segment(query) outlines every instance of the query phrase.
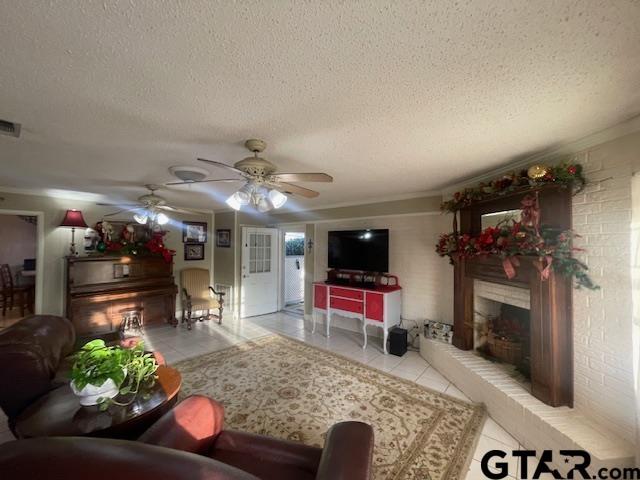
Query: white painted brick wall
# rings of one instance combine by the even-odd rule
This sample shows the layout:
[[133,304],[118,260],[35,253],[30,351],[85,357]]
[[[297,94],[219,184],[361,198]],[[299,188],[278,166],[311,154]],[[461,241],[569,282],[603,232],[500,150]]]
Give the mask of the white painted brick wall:
[[585,167],[585,177],[592,183],[573,199],[574,231],[582,236],[575,244],[587,250],[577,256],[589,266],[591,276],[602,288],[598,291],[575,290],[573,298],[574,314],[574,375],[575,409],[607,426],[631,442],[634,437],[635,411],[632,359],[632,295],[630,269],[631,178],[633,166],[640,148],[640,133],[607,143],[577,154],[574,159]]

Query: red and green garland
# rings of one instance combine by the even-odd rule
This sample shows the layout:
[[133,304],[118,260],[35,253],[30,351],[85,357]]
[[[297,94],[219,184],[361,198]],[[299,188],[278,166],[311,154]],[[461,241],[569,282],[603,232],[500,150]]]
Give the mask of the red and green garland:
[[467,189],[454,193],[452,199],[441,203],[441,210],[448,212],[455,212],[476,202],[493,197],[497,197],[521,190],[525,190],[550,184],[565,186],[578,191],[582,189],[586,182],[582,172],[581,164],[564,163],[554,166],[535,165],[526,170],[511,173],[487,183],[481,183],[476,187]]
[[508,278],[513,278],[516,274],[515,269],[520,265],[519,258],[524,256],[535,257],[540,261],[533,262],[539,270],[542,278],[547,279],[551,270],[575,279],[577,289],[583,287],[594,290],[599,288],[592,280],[587,273],[588,268],[584,263],[573,257],[573,253],[581,250],[572,246],[573,240],[577,235],[569,230],[560,232],[550,228],[541,228],[537,198],[529,195],[523,199],[521,220],[501,223],[494,227],[488,227],[476,236],[465,234],[451,233],[441,235],[435,250],[440,256],[449,256],[452,264],[457,257],[468,258],[491,255],[498,255],[502,260],[503,267]]
[[151,238],[145,242],[135,241],[134,229],[127,225],[123,227],[119,240],[112,241],[113,230],[110,224],[106,222],[98,222],[95,227],[100,237],[100,241],[96,249],[102,253],[106,252],[124,255],[157,255],[162,256],[165,262],[171,263],[176,250],[166,248],[164,241],[164,237],[168,232],[158,228],[150,230],[150,234]]

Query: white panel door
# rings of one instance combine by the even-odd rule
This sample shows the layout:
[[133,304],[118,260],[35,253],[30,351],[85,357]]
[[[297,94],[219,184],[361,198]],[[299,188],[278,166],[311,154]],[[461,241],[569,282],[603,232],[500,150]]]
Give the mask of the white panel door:
[[276,312],[278,308],[278,280],[277,269],[278,265],[277,246],[278,230],[270,228],[243,227],[242,232],[241,304],[241,317],[249,317]]

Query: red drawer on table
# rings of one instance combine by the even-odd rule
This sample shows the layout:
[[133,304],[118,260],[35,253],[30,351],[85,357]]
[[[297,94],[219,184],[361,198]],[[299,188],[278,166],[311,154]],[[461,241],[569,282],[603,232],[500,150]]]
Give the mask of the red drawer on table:
[[357,313],[363,313],[363,303],[359,302],[342,298],[332,297],[330,299],[330,304],[331,308]]
[[384,295],[379,293],[374,293],[366,292],[365,311],[365,315],[367,319],[369,319],[382,322],[384,317]]
[[326,310],[327,306],[327,287],[320,285],[314,285],[314,307],[320,309]]
[[363,292],[359,290],[354,290],[336,287],[330,287],[330,292],[331,296],[335,296],[359,300],[363,300]]

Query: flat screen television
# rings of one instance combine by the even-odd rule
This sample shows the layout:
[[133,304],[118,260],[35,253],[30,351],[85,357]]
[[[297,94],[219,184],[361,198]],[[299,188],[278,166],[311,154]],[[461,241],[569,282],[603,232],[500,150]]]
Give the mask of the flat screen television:
[[353,270],[371,272],[385,273],[389,272],[388,259],[389,229],[372,229],[368,230],[328,231],[328,264],[329,268],[345,270]]

